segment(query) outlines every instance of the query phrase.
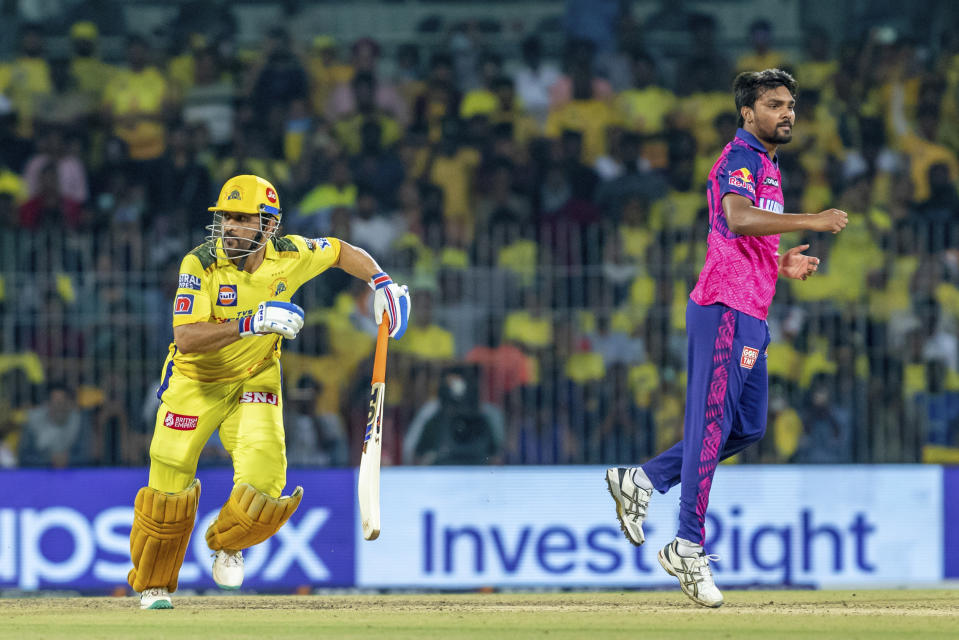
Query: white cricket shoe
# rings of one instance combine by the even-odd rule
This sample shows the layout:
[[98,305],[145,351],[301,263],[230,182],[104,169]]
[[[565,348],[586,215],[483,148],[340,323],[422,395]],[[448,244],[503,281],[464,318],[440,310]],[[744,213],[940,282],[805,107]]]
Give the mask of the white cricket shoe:
[[244,569],[242,551],[221,550],[216,552],[212,570],[214,582],[222,589],[232,590],[239,589],[242,584],[244,575]]
[[145,610],[148,609],[173,609],[171,598],[169,592],[166,588],[158,588],[146,588],[140,595],[140,608]]
[[720,560],[718,555],[707,555],[703,551],[691,556],[680,555],[678,547],[678,541],[674,539],[661,550],[658,554],[659,561],[667,573],[678,578],[683,592],[691,599],[698,604],[709,607],[720,607],[723,603],[723,597],[714,582],[708,562]]
[[652,488],[647,489],[634,484],[632,469],[622,468],[608,468],[606,475],[606,480],[609,491],[616,505],[617,516],[623,533],[632,544],[639,546],[644,543],[645,537],[642,525],[647,516],[647,510],[652,493]]

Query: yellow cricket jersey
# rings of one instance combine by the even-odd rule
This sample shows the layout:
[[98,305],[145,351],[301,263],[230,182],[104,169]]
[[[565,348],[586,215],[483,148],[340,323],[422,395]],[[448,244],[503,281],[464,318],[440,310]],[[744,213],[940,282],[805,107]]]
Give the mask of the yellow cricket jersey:
[[[217,241],[217,258],[211,254],[212,243],[208,242],[194,249],[182,260],[173,312],[173,327],[202,322],[233,322],[253,314],[262,301],[289,302],[299,287],[338,262],[341,244],[337,238],[306,239],[295,234],[270,240],[266,245],[264,261],[253,274],[240,270],[224,256],[221,243]],[[192,379],[204,382],[230,382],[252,376],[279,357],[281,336],[272,334],[246,337],[216,351],[184,354],[178,351],[175,342],[170,345],[169,355],[164,365],[164,380],[168,380],[173,368]]]

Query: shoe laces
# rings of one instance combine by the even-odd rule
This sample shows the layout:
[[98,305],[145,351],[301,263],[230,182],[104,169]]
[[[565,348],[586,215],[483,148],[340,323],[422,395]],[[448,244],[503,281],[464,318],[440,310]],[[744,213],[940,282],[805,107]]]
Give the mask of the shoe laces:
[[640,518],[645,518],[648,504],[652,494],[652,490],[646,490],[633,483],[634,489],[632,492],[623,491],[624,496],[627,498],[627,503],[624,507],[624,513]]
[[697,583],[707,579],[712,580],[712,575],[709,566],[710,561],[716,562],[720,560],[720,556],[716,554],[707,554],[703,553],[691,558],[689,565],[689,572],[698,575]]
[[238,567],[243,568],[243,560],[242,551],[230,552],[232,551],[221,550],[223,551],[213,554],[215,558],[219,553],[224,553],[224,558],[222,563],[225,567],[232,568]]

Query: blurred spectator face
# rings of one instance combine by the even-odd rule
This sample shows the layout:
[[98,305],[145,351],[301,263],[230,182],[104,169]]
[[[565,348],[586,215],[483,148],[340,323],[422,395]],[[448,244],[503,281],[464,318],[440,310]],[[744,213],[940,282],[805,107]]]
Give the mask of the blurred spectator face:
[[419,189],[417,187],[415,182],[407,180],[400,187],[398,193],[398,200],[403,210],[411,210],[418,209],[420,205]]
[[138,71],[142,69],[146,66],[148,58],[148,49],[145,41],[141,38],[132,38],[127,45],[127,60],[129,65],[134,71]]
[[375,215],[378,209],[378,202],[376,196],[369,192],[362,192],[357,199],[355,209],[356,214],[359,218],[368,219]]
[[96,44],[94,40],[84,38],[82,39],[74,39],[71,41],[74,53],[78,57],[89,57],[93,56],[95,52]]
[[735,137],[737,128],[737,119],[734,113],[729,112],[725,112],[718,115],[714,120],[714,127],[718,135],[720,142],[730,141]]
[[212,48],[205,48],[198,53],[195,60],[195,79],[197,84],[209,84],[217,81],[217,58]]
[[810,29],[806,39],[806,48],[810,58],[817,61],[824,61],[829,59],[830,53],[830,39],[828,33],[824,28],[816,26]]
[[523,41],[522,46],[522,56],[523,60],[529,67],[534,68],[538,67],[541,60],[541,41],[536,36],[530,36]]
[[379,153],[382,139],[382,130],[380,124],[373,120],[368,120],[363,123],[360,130],[361,146],[363,153],[372,154]]
[[73,399],[67,390],[59,388],[51,389],[48,400],[48,409],[50,417],[54,423],[62,423],[66,421],[70,414],[73,408]]
[[561,151],[562,155],[566,160],[578,162],[581,160],[583,147],[582,134],[575,131],[566,130],[562,133],[561,140]]
[[444,86],[451,82],[453,77],[453,64],[451,59],[445,55],[434,55],[431,60],[429,78],[433,83],[442,83]]
[[492,87],[499,103],[499,109],[502,111],[511,111],[515,103],[515,89],[512,82],[508,78],[500,76],[493,83]]
[[656,69],[654,61],[648,55],[640,54],[633,59],[632,70],[634,86],[638,88],[642,88],[654,84],[656,80]]
[[408,43],[400,46],[397,52],[397,63],[399,68],[410,71],[418,70],[420,62],[418,46],[412,43]]
[[44,166],[39,175],[38,190],[38,194],[44,197],[59,197],[59,183],[57,169],[55,163],[49,162]]
[[572,70],[570,74],[570,78],[572,83],[572,96],[573,100],[588,100],[593,97],[592,74],[589,68],[579,66]]
[[749,34],[750,40],[755,49],[762,51],[766,49],[771,45],[772,37],[772,26],[765,20],[755,21],[750,27]]
[[375,68],[379,52],[379,47],[373,39],[365,38],[358,41],[354,44],[352,52],[353,56],[353,65],[357,72],[372,72]]
[[25,56],[32,57],[42,57],[43,53],[43,37],[40,29],[35,27],[27,27],[21,37],[21,50]]
[[338,159],[334,164],[331,170],[331,181],[338,186],[342,186],[348,184],[352,181],[352,175],[349,165],[345,159]]
[[496,56],[488,55],[483,57],[480,62],[479,69],[484,86],[488,87],[502,74],[502,65],[501,60]]

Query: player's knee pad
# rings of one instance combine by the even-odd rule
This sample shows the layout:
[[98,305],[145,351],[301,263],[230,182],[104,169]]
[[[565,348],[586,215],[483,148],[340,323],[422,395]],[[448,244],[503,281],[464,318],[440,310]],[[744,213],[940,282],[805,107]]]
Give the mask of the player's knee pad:
[[201,484],[195,478],[191,485],[181,492],[167,493],[148,487],[141,488],[135,499],[135,511],[130,540],[131,559],[134,567],[128,574],[128,582],[133,589],[139,592],[152,587],[163,587],[172,592],[177,588],[178,573],[183,562],[195,521]]
[[245,483],[239,483],[234,487],[228,500],[222,508],[216,519],[206,531],[206,540],[209,547],[215,551],[224,549],[233,550],[242,550],[266,540],[280,529],[298,507],[302,498],[303,488],[298,486],[291,495],[274,498]]

